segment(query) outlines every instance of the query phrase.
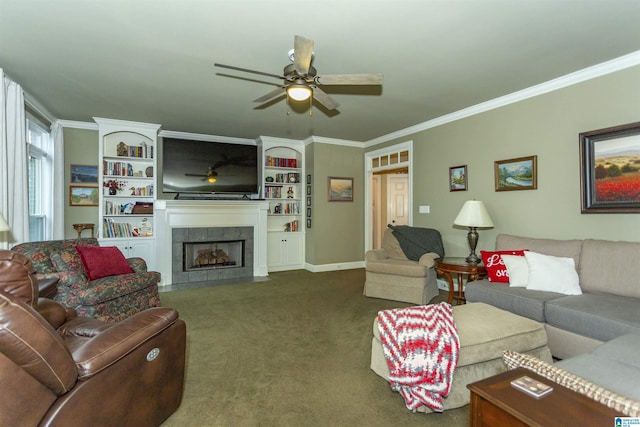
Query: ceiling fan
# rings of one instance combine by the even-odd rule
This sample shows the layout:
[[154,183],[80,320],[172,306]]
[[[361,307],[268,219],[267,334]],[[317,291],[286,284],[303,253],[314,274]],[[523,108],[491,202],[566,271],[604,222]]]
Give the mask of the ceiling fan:
[[349,74],[317,75],[317,71],[311,64],[314,58],[313,48],[314,41],[297,35],[294,38],[294,49],[289,52],[289,58],[293,62],[284,68],[282,76],[218,63],[213,64],[218,67],[262,75],[284,80],[283,84],[279,88],[264,95],[254,100],[254,102],[265,103],[285,93],[292,99],[299,101],[307,100],[312,96],[314,100],[329,110],[334,110],[340,105],[318,86],[327,85],[381,85],[383,80],[383,73],[359,74]]
[[[252,158],[239,157],[235,158],[230,157],[223,153],[221,153],[222,160],[216,161],[213,165],[209,166],[206,174],[199,174],[185,173],[185,176],[198,177],[203,177],[202,181],[207,181],[212,184],[218,180],[218,172],[215,170],[227,166],[250,167],[255,166],[256,162],[256,159]],[[224,176],[233,176],[228,173],[222,175]]]
[[218,174],[215,170],[215,166],[210,166],[206,174],[199,174],[185,173],[185,176],[196,177],[203,177],[202,181],[206,181],[212,184],[216,182],[217,180]]

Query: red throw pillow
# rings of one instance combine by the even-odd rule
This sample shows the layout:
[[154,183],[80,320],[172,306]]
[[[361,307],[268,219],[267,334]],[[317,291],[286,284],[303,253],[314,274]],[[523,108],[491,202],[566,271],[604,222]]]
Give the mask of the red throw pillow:
[[104,277],[122,274],[127,274],[135,272],[128,263],[121,251],[116,246],[75,246],[75,248],[80,255],[81,260],[89,280],[95,280]]
[[494,282],[509,283],[509,277],[507,269],[501,257],[502,254],[509,255],[524,256],[525,250],[516,250],[494,251],[481,251],[480,252],[483,263],[487,271],[489,281]]

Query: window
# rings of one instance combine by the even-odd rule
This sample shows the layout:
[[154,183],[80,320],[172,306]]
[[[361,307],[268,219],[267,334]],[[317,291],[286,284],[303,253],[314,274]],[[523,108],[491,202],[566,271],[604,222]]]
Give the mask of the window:
[[49,132],[45,124],[27,111],[26,127],[27,135],[26,134],[28,162],[29,238],[31,242],[51,239],[52,186],[53,178],[52,155],[53,146]]

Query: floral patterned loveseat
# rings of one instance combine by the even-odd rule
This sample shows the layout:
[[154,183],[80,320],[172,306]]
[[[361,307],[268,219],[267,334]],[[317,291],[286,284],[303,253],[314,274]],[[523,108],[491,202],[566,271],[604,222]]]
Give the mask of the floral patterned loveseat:
[[79,316],[90,317],[105,321],[118,321],[151,307],[161,306],[157,287],[160,280],[160,273],[147,270],[146,262],[141,258],[130,258],[126,260],[135,273],[114,275],[93,280],[89,280],[75,246],[100,246],[96,238],[81,238],[74,239],[23,243],[15,246],[11,250],[27,256],[32,262],[38,279],[58,278],[57,291],[54,300],[67,307],[73,308]]

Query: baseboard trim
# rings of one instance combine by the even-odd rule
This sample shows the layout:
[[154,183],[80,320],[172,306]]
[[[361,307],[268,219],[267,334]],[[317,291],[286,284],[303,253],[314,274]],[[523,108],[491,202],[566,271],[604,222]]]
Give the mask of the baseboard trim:
[[365,261],[357,261],[353,262],[341,263],[328,264],[316,265],[305,263],[305,269],[311,272],[322,272],[353,269],[361,268],[365,268]]

